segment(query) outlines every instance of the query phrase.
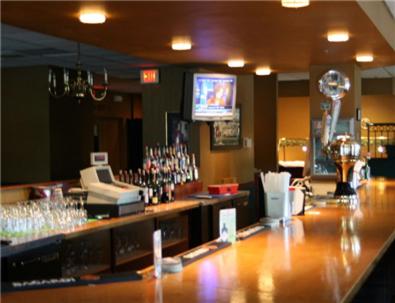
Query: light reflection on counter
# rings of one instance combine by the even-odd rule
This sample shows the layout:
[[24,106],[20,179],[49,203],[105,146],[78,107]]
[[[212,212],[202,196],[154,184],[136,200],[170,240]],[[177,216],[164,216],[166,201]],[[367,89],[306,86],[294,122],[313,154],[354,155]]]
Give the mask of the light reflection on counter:
[[205,285],[204,290],[203,288],[204,297],[206,298],[210,298],[210,300],[216,301],[218,290],[219,285],[218,284],[219,275],[218,270],[219,270],[212,262],[208,261],[204,261],[202,264],[199,274],[199,283]]
[[320,211],[315,210],[311,210],[307,212],[306,211],[305,215],[320,215],[321,214]]
[[160,279],[156,279],[155,282],[155,303],[163,303],[163,291],[162,280]]
[[233,289],[230,295],[230,303],[247,303],[246,294],[245,290],[243,289]]
[[263,302],[272,302],[274,301],[274,297],[275,289],[272,274],[272,269],[268,268],[264,269],[262,269],[259,274],[258,281],[258,287],[259,293],[258,293],[260,301]]
[[341,296],[340,289],[340,283],[339,279],[344,279],[344,277],[351,278],[352,274],[353,265],[359,262],[362,250],[361,240],[359,234],[359,221],[363,219],[364,215],[360,207],[353,208],[347,207],[345,208],[349,214],[345,215],[340,218],[340,241],[339,245],[340,249],[340,258],[327,255],[325,262],[325,268],[324,275],[332,289],[332,294],[334,301],[340,301]]

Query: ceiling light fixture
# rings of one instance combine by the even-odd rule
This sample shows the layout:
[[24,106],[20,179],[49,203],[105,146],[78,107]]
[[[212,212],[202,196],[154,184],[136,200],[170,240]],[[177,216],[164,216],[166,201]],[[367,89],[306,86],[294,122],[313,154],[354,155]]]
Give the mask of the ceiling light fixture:
[[299,8],[308,6],[310,3],[310,1],[308,0],[281,0],[281,3],[283,7],[290,8]]
[[244,67],[245,63],[243,59],[233,59],[228,61],[227,65],[232,68],[239,68]]
[[377,151],[380,153],[384,153],[385,149],[384,146],[380,145],[379,147],[378,145]]
[[356,57],[356,61],[359,62],[372,62],[374,60],[373,55],[369,54],[360,54],[362,55],[357,55]]
[[[102,101],[106,96],[109,83],[108,82],[108,75],[106,69],[104,69],[104,80],[102,85],[95,85],[94,83],[93,74],[89,71],[82,71],[82,65],[80,61],[80,45],[78,42],[77,47],[77,55],[76,72],[71,72],[64,68],[63,71],[63,85],[61,85],[59,90],[59,84],[57,87],[57,79],[56,74],[58,73],[51,68],[49,69],[48,84],[48,88],[49,92],[52,96],[56,98],[60,98],[68,95],[75,98],[79,101],[84,98],[89,94],[93,100],[98,101]],[[75,77],[70,78],[70,73]]]
[[327,40],[330,42],[345,42],[349,40],[349,36],[348,32],[344,31],[338,31],[334,32],[328,32],[327,35]]
[[79,18],[80,22],[86,24],[102,24],[106,21],[106,17],[104,13],[100,12],[82,12],[81,14],[80,12]]
[[271,73],[271,69],[268,67],[259,67],[261,68],[257,68],[255,72],[256,74],[256,75],[260,76],[264,76],[272,74]]
[[192,47],[192,45],[190,37],[176,37],[172,39],[172,44],[171,46],[173,50],[181,51],[186,50],[190,50]]

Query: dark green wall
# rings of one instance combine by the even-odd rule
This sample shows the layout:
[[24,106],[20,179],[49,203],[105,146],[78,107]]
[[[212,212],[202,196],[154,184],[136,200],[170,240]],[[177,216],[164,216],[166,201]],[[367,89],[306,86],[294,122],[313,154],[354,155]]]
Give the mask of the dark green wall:
[[[106,120],[115,121],[119,126],[119,133],[113,135],[114,140],[108,140],[115,145],[119,145],[119,155],[114,155],[109,159],[109,163],[116,162],[115,171],[127,168],[127,132],[127,120],[133,118],[131,94],[126,94],[109,92],[105,100],[101,102],[94,101],[89,97],[79,102],[71,97],[53,98],[48,91],[48,66],[42,67],[11,68],[2,70],[1,91],[2,106],[1,115],[1,147],[2,177],[1,181],[2,185],[55,181],[53,180],[79,179],[79,170],[90,166],[90,153],[94,151],[94,124]],[[123,97],[123,102],[113,102],[114,93]],[[111,147],[106,146],[105,150]]]
[[94,151],[94,102],[90,99],[82,100],[80,103],[72,97],[66,97],[57,99],[50,97],[50,160],[51,180],[78,179],[80,170],[90,166],[90,153]]
[[2,184],[27,183],[46,181],[50,180],[50,165],[49,161],[50,157],[49,124],[49,102],[47,86],[48,68],[46,67],[22,68],[2,69],[1,80],[1,176]]

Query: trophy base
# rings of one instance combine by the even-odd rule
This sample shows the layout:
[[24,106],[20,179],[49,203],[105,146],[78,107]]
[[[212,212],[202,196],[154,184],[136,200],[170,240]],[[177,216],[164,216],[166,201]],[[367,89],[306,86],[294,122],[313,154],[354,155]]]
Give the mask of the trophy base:
[[336,187],[336,189],[334,195],[335,197],[350,196],[356,195],[356,193],[354,189],[348,182],[337,182]]
[[354,205],[359,202],[358,201],[358,197],[355,190],[351,187],[350,183],[346,182],[338,182],[336,185],[336,189],[334,195],[334,199],[336,204],[349,205]]
[[349,205],[352,206],[358,203],[358,197],[355,193],[355,195],[350,195],[344,196],[346,195],[340,196],[334,196],[334,200],[335,200],[337,204],[345,205]]

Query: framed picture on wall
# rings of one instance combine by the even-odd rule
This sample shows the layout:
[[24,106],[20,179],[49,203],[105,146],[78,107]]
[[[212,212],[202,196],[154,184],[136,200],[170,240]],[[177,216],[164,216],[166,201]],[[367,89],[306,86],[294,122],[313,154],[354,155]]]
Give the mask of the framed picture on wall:
[[179,144],[188,144],[189,123],[181,119],[181,114],[179,113],[165,112],[165,121],[166,141],[168,145]]
[[[334,177],[336,174],[336,168],[332,160],[324,154],[322,150],[321,135],[321,131],[322,123],[321,119],[312,119],[311,124],[312,147],[311,160],[311,175],[317,177]],[[336,127],[336,131],[333,137],[334,140],[338,135],[347,133],[354,137],[354,117],[349,119],[339,119]]]
[[218,121],[212,122],[210,126],[210,130],[211,150],[218,150],[237,149],[242,147],[241,126],[241,110],[240,106],[237,106],[236,110],[235,120],[231,121]]

